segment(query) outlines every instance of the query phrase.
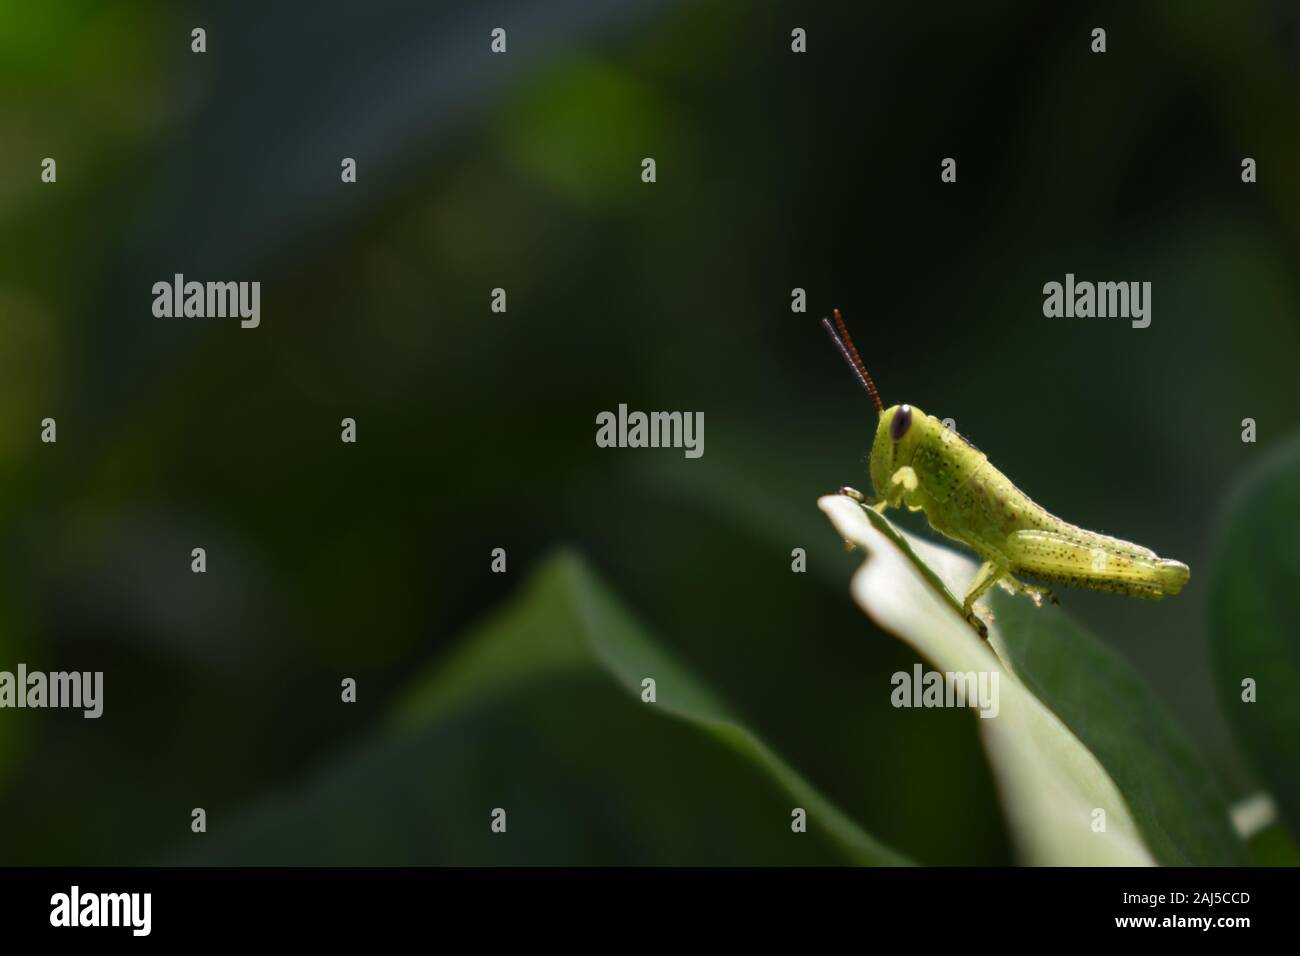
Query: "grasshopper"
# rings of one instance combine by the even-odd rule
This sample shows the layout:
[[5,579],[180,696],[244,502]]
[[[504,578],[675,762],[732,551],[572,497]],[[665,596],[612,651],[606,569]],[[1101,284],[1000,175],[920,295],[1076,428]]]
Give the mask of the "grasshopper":
[[1163,559],[1147,548],[1075,526],[1049,513],[1023,493],[970,442],[937,419],[906,403],[885,408],[837,309],[833,311],[835,326],[826,318],[821,323],[876,407],[879,416],[868,468],[876,497],[869,498],[849,487],[839,491],[882,513],[889,506],[923,511],[933,529],[972,548],[983,561],[961,605],[968,622],[986,639],[987,627],[975,613],[974,603],[996,584],[1013,593],[1027,594],[1039,607],[1045,598],[1059,604],[1050,589],[1021,582],[1019,574],[1051,582],[1151,599],[1177,594],[1189,579],[1190,569],[1181,562]]

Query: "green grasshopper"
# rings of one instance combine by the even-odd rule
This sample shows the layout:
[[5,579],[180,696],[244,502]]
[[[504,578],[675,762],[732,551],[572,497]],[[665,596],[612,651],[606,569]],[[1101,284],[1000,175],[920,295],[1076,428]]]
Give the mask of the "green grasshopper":
[[1190,577],[1190,569],[1181,562],[1163,559],[1145,547],[1068,524],[1034,502],[988,461],[986,455],[936,418],[906,404],[885,408],[836,308],[834,328],[828,319],[821,320],[831,339],[870,396],[879,416],[870,458],[870,476],[876,495],[872,500],[849,487],[840,492],[882,513],[889,506],[923,511],[933,529],[971,548],[984,560],[961,605],[967,619],[986,639],[988,630],[974,612],[974,602],[997,583],[1010,592],[1028,594],[1039,607],[1045,597],[1058,604],[1050,589],[1021,582],[1017,574],[1052,582],[1152,599],[1178,594]]

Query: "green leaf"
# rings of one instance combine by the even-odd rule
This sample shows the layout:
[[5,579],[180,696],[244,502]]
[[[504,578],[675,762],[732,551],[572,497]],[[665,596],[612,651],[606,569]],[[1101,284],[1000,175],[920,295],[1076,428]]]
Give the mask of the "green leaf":
[[1195,749],[1141,678],[1123,660],[1057,607],[1037,608],[1028,600],[1000,592],[991,598],[1003,640],[1003,655],[1030,690],[1046,703],[1101,762],[1118,786],[1157,861],[1164,865],[1244,865],[1250,862],[1246,846],[1233,829],[1227,804]]
[[[648,458],[634,469],[639,509],[608,509],[583,532],[634,607],[653,609],[654,635],[746,718],[746,724],[866,829],[920,863],[944,865],[1009,865],[1015,858],[993,777],[969,714],[951,710],[905,711],[890,705],[890,675],[911,668],[917,657],[903,644],[878,631],[845,596],[845,585],[860,560],[827,532],[826,517],[807,503],[841,468],[829,464],[820,478],[805,466],[821,453],[805,433],[781,438],[787,455],[771,457],[772,436],[750,441],[740,437],[710,452],[705,467],[672,467],[667,458]],[[792,573],[792,548],[798,545],[807,555],[806,573]],[[692,541],[689,561],[682,560],[682,541]],[[584,501],[599,500],[599,490],[583,494]]]
[[[575,555],[561,554],[544,563],[509,605],[472,632],[451,655],[415,681],[381,732],[297,791],[270,801],[224,834],[215,826],[202,862],[240,863],[661,864],[863,863],[896,864],[908,861],[872,838],[775,753],[647,634]],[[507,810],[507,833],[490,832],[491,810]],[[807,834],[791,832],[794,807],[807,810]],[[642,702],[642,679],[655,679],[656,702]]]
[[[999,673],[1000,707],[997,717],[976,719],[999,784],[1008,819],[1025,862],[1044,864],[1226,863],[1244,861],[1244,848],[1231,829],[1226,810],[1186,742],[1131,671],[1062,612],[999,594],[992,599],[996,614],[987,645],[962,618],[957,594],[963,594],[976,570],[974,563],[952,551],[907,535],[882,516],[842,496],[826,496],[819,503],[844,538],[868,551],[869,559],[853,580],[853,596],[875,622],[909,643],[941,671]],[[1106,810],[1107,832],[1092,832],[1093,809]]]
[[[1219,699],[1242,747],[1275,800],[1281,817],[1293,836],[1300,837],[1300,695],[1300,545],[1300,438],[1297,434],[1245,475],[1229,497],[1216,544],[1210,582],[1210,627]],[[1254,680],[1256,701],[1243,701],[1243,681]]]

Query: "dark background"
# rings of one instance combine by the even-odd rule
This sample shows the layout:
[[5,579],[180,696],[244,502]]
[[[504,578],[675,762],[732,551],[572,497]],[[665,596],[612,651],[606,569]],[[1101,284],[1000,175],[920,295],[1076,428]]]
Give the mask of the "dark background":
[[[865,487],[872,410],[816,323],[841,307],[884,398],[949,418],[1038,502],[1077,524],[1137,541],[1193,568],[1186,592],[1160,604],[1068,591],[1064,604],[1152,684],[1232,799],[1257,790],[1214,702],[1204,628],[1205,573],[1216,515],[1233,477],[1297,426],[1300,19],[1292,3],[916,4],[657,2],[199,4],[7,3],[0,24],[0,668],[104,670],[106,713],[0,711],[0,863],[125,863],[199,857],[274,862],[486,862],[500,859],[451,840],[462,806],[478,832],[510,786],[535,803],[536,837],[511,848],[510,862],[766,862],[764,851],[711,836],[699,818],[745,820],[749,806],[715,797],[720,786],[766,800],[712,749],[666,721],[649,727],[625,697],[589,680],[537,681],[393,743],[385,734],[391,708],[559,545],[569,545],[658,640],[868,831],[923,863],[1009,862],[1013,855],[968,713],[892,711],[887,677],[912,659],[853,607],[846,587],[854,563],[814,503],[842,483]],[[197,280],[261,280],[262,324],[153,318],[151,285],[178,272]],[[706,454],[596,448],[594,416],[619,406],[704,412]],[[1152,282],[1153,323],[1042,317],[1042,285],[1065,277]],[[240,843],[248,816],[327,821],[328,840]],[[310,797],[321,779],[346,807],[330,815]],[[489,30],[507,28],[509,53],[490,54]],[[794,546],[808,549],[809,574],[789,573]],[[208,811],[209,833],[190,834],[190,808]],[[958,183],[940,184],[940,159],[958,159]],[[342,417],[358,420],[358,444],[339,443]],[[340,679],[359,682],[358,704],[339,703]],[[492,548],[507,548],[509,573],[489,573]],[[58,419],[58,444],[39,443],[43,417]],[[357,158],[359,182],[338,181],[343,156]],[[58,159],[58,184],[39,182],[43,157]],[[194,546],[208,549],[208,574],[190,574]],[[192,27],[207,28],[208,53],[190,53]],[[794,26],[808,30],[808,54],[789,52]],[[1259,183],[1241,183],[1242,157],[1258,160]],[[1092,27],[1108,30],[1106,54],[1089,52]],[[488,310],[493,287],[508,290],[507,314]],[[807,289],[809,313],[791,313],[792,288]],[[644,156],[657,159],[658,183],[640,182]],[[1258,445],[1240,441],[1246,416],[1258,420]],[[442,815],[437,839],[427,838],[422,814]],[[573,768],[609,770],[609,788]]]

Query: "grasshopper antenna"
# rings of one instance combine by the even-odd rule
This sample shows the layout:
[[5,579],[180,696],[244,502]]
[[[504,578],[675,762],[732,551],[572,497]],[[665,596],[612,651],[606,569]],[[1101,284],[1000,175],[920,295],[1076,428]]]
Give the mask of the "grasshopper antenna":
[[829,319],[823,318],[822,323],[833,343],[840,352],[858,380],[868,392],[878,414],[883,414],[884,406],[859,354],[854,345],[838,309],[833,309],[833,314],[838,331],[831,324]]

